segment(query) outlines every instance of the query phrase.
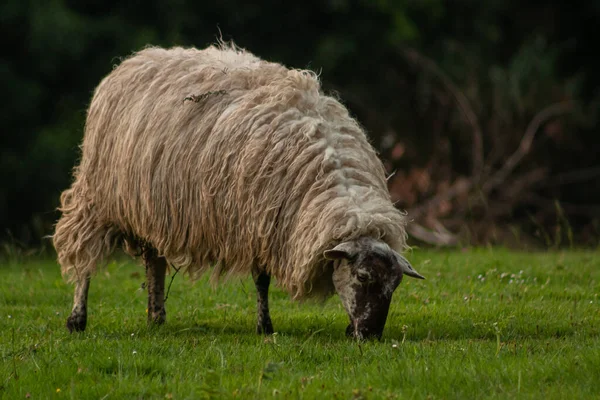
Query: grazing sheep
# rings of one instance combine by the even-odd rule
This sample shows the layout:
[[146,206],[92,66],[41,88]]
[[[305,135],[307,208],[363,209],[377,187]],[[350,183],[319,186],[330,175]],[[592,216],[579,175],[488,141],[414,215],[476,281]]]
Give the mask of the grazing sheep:
[[73,185],[61,195],[61,215],[53,238],[63,275],[76,283],[73,310],[66,324],[70,331],[84,331],[87,319],[87,297],[91,276],[97,267],[119,244],[132,254],[141,254],[146,265],[149,322],[165,322],[164,285],[167,262],[180,266],[193,278],[211,269],[213,281],[223,275],[252,273],[258,293],[258,333],[273,333],[268,306],[268,292],[271,276],[295,298],[326,297],[337,291],[351,320],[346,334],[359,338],[382,335],[392,295],[404,275],[422,278],[399,253],[405,246],[405,217],[390,201],[383,166],[361,128],[339,101],[322,93],[317,76],[311,71],[288,69],[277,63],[266,62],[232,44],[199,49],[149,47],[124,60],[97,87],[88,111],[80,164],[75,168]]

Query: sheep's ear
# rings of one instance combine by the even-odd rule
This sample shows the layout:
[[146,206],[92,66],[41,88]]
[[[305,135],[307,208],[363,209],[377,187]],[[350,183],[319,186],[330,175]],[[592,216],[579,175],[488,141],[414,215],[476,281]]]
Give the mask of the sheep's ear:
[[336,246],[332,249],[324,251],[323,255],[326,259],[331,260],[338,260],[343,259],[350,260],[356,257],[356,246],[351,242],[342,242]]
[[408,260],[398,253],[394,251],[394,254],[403,274],[414,278],[421,279],[426,279],[416,271],[413,268]]

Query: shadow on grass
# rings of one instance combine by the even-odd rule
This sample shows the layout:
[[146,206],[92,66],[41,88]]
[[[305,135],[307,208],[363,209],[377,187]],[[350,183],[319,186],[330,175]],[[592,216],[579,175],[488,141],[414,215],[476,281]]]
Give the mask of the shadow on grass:
[[[539,321],[528,324],[514,323],[499,324],[491,323],[476,323],[468,319],[447,319],[443,321],[431,320],[420,320],[416,318],[407,319],[407,325],[388,324],[383,335],[382,342],[388,342],[408,340],[412,342],[422,342],[475,340],[496,341],[499,337],[501,341],[543,340],[577,336],[584,338],[600,337],[600,326],[585,326],[567,321]],[[152,337],[188,339],[227,337],[251,343],[259,342],[265,340],[265,336],[257,334],[254,326],[244,322],[237,324],[224,324],[218,321],[196,322],[189,323],[182,320],[174,320],[159,326],[147,326],[143,323],[127,328],[110,325],[88,327],[85,337],[99,335],[111,339],[122,340],[131,337],[133,330],[138,337]],[[280,337],[288,337],[301,340],[316,336],[331,342],[343,342],[352,341],[345,336],[345,322],[337,320],[320,325],[316,321],[307,325],[305,318],[288,317],[278,326],[274,320],[276,334]]]
[[439,321],[435,320],[424,321],[416,319],[410,319],[405,327],[401,325],[388,325],[384,332],[384,340],[394,340],[401,341],[405,338],[412,341],[446,341],[469,340],[486,340],[495,341],[499,337],[501,341],[522,340],[537,340],[554,339],[573,336],[588,337],[600,337],[600,327],[591,325],[582,326],[581,323],[565,320],[543,321],[532,321],[525,323],[501,321],[497,322],[477,323],[469,319],[459,319]]
[[[98,324],[90,324],[84,333],[74,333],[70,336],[90,339],[96,337],[100,337],[113,340],[126,340],[132,337],[143,338],[159,337],[163,339],[168,338],[186,339],[226,337],[242,339],[246,341],[263,340],[270,337],[256,333],[256,327],[247,323],[233,324],[224,324],[217,321],[197,322],[186,323],[188,321],[176,320],[157,326],[147,325],[143,322],[130,326],[121,326]],[[345,335],[345,325],[339,324],[326,324],[322,326],[312,325],[306,327],[306,321],[299,319],[297,327],[293,325],[294,320],[288,320],[281,324],[281,330],[275,325],[275,335],[282,337],[289,337],[301,340],[314,336],[329,338],[333,341],[338,340],[348,340]]]

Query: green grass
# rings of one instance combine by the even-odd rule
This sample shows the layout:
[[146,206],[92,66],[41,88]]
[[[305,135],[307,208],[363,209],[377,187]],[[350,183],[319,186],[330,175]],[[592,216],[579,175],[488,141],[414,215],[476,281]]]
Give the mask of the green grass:
[[482,249],[463,252],[416,251],[408,256],[417,270],[428,278],[424,282],[406,278],[396,292],[382,341],[359,344],[344,337],[347,318],[336,296],[323,304],[293,304],[281,290],[271,290],[271,310],[276,334],[268,339],[255,334],[255,292],[251,279],[235,279],[214,289],[204,279],[195,283],[176,275],[167,304],[167,323],[159,328],[146,327],[146,292],[140,289],[144,269],[131,263],[113,262],[94,278],[90,292],[88,327],[86,333],[70,335],[64,326],[71,304],[72,287],[62,281],[57,264],[51,261],[8,262],[0,266],[0,397],[8,399],[101,398],[107,399],[288,398],[412,398],[453,399],[516,398],[570,399],[600,397],[600,254],[581,251],[526,254],[499,249]]

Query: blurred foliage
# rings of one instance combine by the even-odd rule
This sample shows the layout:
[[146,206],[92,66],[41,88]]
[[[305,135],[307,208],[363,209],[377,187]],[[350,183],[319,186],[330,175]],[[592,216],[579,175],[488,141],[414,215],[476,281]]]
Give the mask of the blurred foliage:
[[[508,0],[473,1],[413,0],[328,0],[299,2],[222,0],[210,3],[185,0],[160,1],[68,0],[4,0],[0,5],[0,34],[8,45],[0,55],[0,83],[5,98],[0,113],[3,132],[0,138],[0,169],[3,173],[0,195],[0,224],[2,237],[33,245],[52,231],[59,195],[71,182],[70,171],[77,161],[87,105],[95,86],[121,58],[149,44],[205,47],[222,35],[262,57],[292,66],[312,68],[320,73],[327,91],[336,91],[364,125],[392,169],[407,169],[427,163],[444,142],[451,161],[449,175],[460,175],[471,157],[468,128],[452,122],[457,117],[432,77],[408,64],[401,51],[406,45],[428,56],[456,83],[473,104],[486,134],[495,128],[495,135],[509,135],[505,145],[513,147],[529,117],[558,97],[569,96],[579,102],[583,124],[570,127],[565,140],[541,151],[536,162],[551,164],[556,173],[594,164],[599,159],[592,143],[596,143],[592,108],[597,95],[599,62],[595,57],[595,31],[600,15],[600,0],[562,2],[555,0],[543,3]],[[551,193],[560,200],[594,202],[600,201],[600,185],[596,183],[585,188],[571,187]],[[391,152],[399,142],[407,151],[394,158]],[[486,136],[486,150],[495,142]],[[493,129],[485,121],[495,121]]]

